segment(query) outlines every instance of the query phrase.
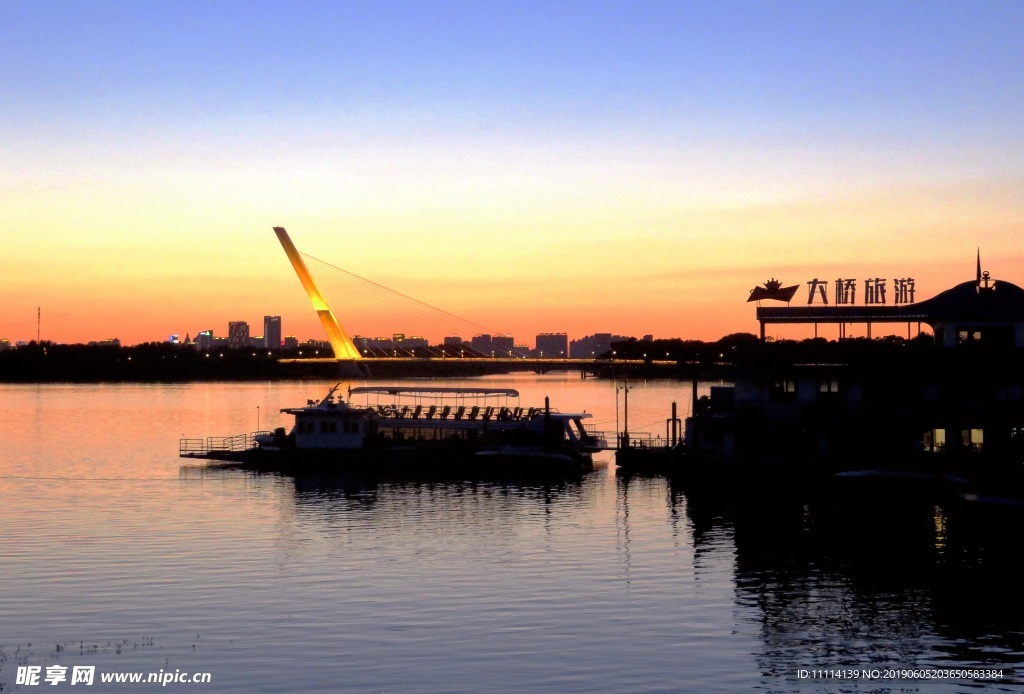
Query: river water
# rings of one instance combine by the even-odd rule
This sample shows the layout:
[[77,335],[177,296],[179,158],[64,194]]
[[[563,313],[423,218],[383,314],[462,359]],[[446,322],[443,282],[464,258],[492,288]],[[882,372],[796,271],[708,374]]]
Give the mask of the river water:
[[[228,692],[417,692],[938,691],[1019,690],[1024,678],[1024,612],[1019,565],[1022,513],[876,499],[805,499],[771,488],[741,497],[685,491],[662,477],[622,477],[605,453],[592,473],[564,480],[295,478],[190,465],[176,456],[179,437],[234,434],[291,423],[277,411],[323,396],[330,384],[316,382],[257,383],[0,386],[0,560],[0,691],[71,690],[71,667],[95,667],[92,691],[154,690],[159,684],[103,684],[102,673],[209,673],[209,684],[171,682],[165,689]],[[624,414],[623,393],[609,382],[551,373],[431,383],[516,387],[525,406],[541,404],[546,394],[561,411],[585,410],[609,433]],[[662,381],[629,384],[629,428],[663,435],[671,401],[686,415],[690,384]],[[40,667],[40,685],[18,685],[18,668]],[[49,686],[44,679],[52,666],[68,667],[68,680]],[[998,670],[1002,677],[976,677],[956,670]]]

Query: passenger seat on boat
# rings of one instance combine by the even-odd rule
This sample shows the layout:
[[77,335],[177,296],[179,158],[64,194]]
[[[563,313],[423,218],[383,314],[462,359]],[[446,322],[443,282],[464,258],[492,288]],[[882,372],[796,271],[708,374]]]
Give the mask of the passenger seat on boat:
[[480,406],[473,406],[468,417],[469,420],[475,420],[478,415],[480,411]]
[[442,410],[440,415],[440,419],[444,420],[448,418],[451,410],[451,406],[447,405],[442,408]]
[[456,411],[455,416],[454,414],[454,419],[458,420],[462,419],[465,413],[465,406],[459,406]]
[[431,405],[428,410],[426,414],[426,419],[430,420],[434,417],[437,411],[437,405]]

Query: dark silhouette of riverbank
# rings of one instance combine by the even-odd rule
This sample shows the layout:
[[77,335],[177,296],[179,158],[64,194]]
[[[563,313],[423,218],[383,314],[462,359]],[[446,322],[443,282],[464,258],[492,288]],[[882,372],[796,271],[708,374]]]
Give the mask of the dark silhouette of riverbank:
[[[542,369],[526,359],[502,364],[488,360],[418,359],[396,360],[370,358],[357,362],[299,359],[297,352],[236,349],[205,351],[167,343],[148,343],[131,346],[97,345],[61,345],[43,341],[0,352],[0,382],[19,383],[56,382],[161,382],[326,379],[345,377],[381,378],[446,377],[467,377]],[[953,350],[939,349],[928,334],[909,340],[896,337],[827,341],[823,339],[765,342],[750,334],[736,333],[713,342],[689,340],[631,340],[613,344],[613,352],[601,355],[589,366],[567,365],[565,370],[589,377],[731,380],[737,369],[763,368],[772,369],[791,364],[840,364],[899,374],[910,368],[919,370],[928,363],[937,368],[1001,370],[1021,364],[1019,348],[978,349],[969,345]],[[559,370],[559,364],[543,364],[543,372]]]

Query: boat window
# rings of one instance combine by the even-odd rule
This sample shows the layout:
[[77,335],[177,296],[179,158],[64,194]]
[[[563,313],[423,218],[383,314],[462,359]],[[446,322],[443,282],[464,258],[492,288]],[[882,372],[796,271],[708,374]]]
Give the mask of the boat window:
[[962,344],[974,342],[980,342],[982,339],[981,331],[976,329],[962,329],[958,331],[958,344]]
[[770,392],[770,397],[773,402],[784,403],[795,402],[796,398],[796,383],[795,379],[789,378],[776,378],[772,386]]
[[826,378],[821,380],[819,384],[819,393],[839,393],[839,383],[838,379],[833,377],[834,378]]
[[946,441],[946,434],[945,429],[933,429],[925,432],[923,438],[923,447],[925,451],[934,452],[940,452],[945,449]]
[[966,429],[961,431],[961,442],[963,447],[973,449],[977,451],[982,450],[984,441],[983,430],[981,429]]
[[775,389],[781,392],[788,393],[795,393],[796,389],[796,384],[794,379],[786,378],[781,378],[775,380]]

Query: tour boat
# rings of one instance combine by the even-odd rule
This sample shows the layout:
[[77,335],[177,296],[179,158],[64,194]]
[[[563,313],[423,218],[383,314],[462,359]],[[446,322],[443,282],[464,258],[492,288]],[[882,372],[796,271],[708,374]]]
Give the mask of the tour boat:
[[[340,395],[338,383],[319,401],[309,400],[305,406],[280,410],[294,417],[294,427],[233,436],[180,439],[180,457],[232,462],[251,467],[300,470],[401,469],[429,471],[454,467],[485,470],[501,465],[541,465],[551,469],[585,469],[591,465],[592,452],[608,449],[606,436],[583,423],[592,414],[560,412],[550,407],[547,397],[543,407],[519,407],[519,392],[513,389],[392,386],[349,387],[347,400]],[[353,396],[364,396],[365,404],[353,404]]]

